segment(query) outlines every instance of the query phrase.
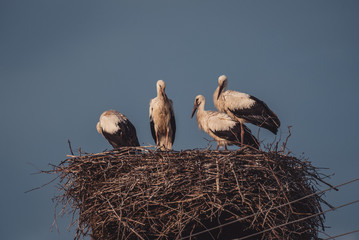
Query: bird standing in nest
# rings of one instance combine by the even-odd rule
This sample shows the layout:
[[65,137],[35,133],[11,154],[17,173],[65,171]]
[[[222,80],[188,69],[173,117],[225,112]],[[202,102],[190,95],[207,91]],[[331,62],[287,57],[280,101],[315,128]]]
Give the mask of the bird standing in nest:
[[[195,99],[194,106],[191,117],[193,117],[197,109],[197,120],[199,128],[207,133],[217,142],[217,146],[216,150],[218,150],[220,146],[224,146],[227,151],[227,145],[232,145],[234,144],[240,146],[244,145],[248,145],[258,149],[258,142],[256,138],[252,135],[250,130],[244,125],[241,127],[239,123],[230,118],[226,113],[222,113],[214,111],[205,111],[205,97],[201,95],[197,95]],[[243,140],[241,143],[240,136],[243,135]]]
[[151,133],[153,138],[156,143],[156,146],[160,147],[163,150],[167,149],[167,151],[171,149],[175,139],[176,128],[176,124],[175,119],[172,100],[168,98],[165,92],[166,85],[163,80],[158,80],[156,85],[157,89],[157,96],[150,101],[149,113]]
[[97,131],[107,139],[108,141],[115,149],[120,147],[129,146],[139,146],[139,142],[137,137],[136,130],[132,123],[128,119],[126,116],[119,112],[114,110],[108,110],[103,112],[96,127]]
[[[213,99],[215,107],[221,112],[225,112],[234,120],[239,122],[243,130],[243,123],[251,123],[260,127],[266,128],[274,134],[277,134],[278,129],[280,126],[280,121],[276,114],[262,101],[255,97],[245,93],[230,90],[226,90],[228,83],[227,76],[223,75],[218,78],[218,86],[213,95]],[[243,137],[244,131],[242,131],[241,140],[243,143]]]

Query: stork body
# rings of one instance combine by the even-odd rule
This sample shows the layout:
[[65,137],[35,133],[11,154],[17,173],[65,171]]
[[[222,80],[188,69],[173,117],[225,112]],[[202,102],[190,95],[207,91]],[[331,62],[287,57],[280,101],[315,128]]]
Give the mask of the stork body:
[[242,143],[253,147],[258,148],[258,142],[256,138],[252,135],[250,130],[244,125],[240,126],[240,123],[232,119],[225,113],[218,112],[214,111],[205,111],[205,97],[201,95],[196,96],[191,118],[195,113],[198,108],[197,115],[197,120],[199,128],[210,135],[217,143],[217,150],[222,145],[226,150],[228,145],[235,145],[242,146],[240,137],[243,132],[243,139]]
[[239,122],[241,126],[245,123],[251,123],[260,127],[266,128],[274,134],[277,134],[278,129],[280,126],[280,121],[276,114],[262,101],[255,97],[248,94],[230,90],[226,90],[228,82],[227,78],[224,74],[218,78],[218,86],[213,95],[213,99],[215,107],[221,112],[225,112],[234,120]]
[[136,130],[132,123],[128,119],[126,116],[117,111],[113,110],[108,110],[103,112],[98,123],[96,127],[98,132],[106,138],[111,145],[115,148],[126,146],[139,146],[139,142],[137,137]]
[[170,150],[171,149],[175,139],[176,125],[174,113],[172,100],[168,98],[165,92],[165,88],[166,86],[164,81],[160,80],[156,83],[157,91],[157,96],[150,101],[149,114],[150,121],[150,125],[152,136],[157,146],[161,147],[161,149],[166,149]]

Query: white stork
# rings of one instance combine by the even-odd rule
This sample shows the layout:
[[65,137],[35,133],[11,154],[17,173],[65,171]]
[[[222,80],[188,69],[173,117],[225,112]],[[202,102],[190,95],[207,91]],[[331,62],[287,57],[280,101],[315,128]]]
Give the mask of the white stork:
[[201,95],[197,95],[195,99],[194,106],[191,117],[192,118],[198,108],[197,115],[197,120],[199,128],[207,133],[217,142],[217,146],[216,150],[218,150],[219,146],[223,146],[227,151],[227,145],[232,145],[234,144],[238,146],[242,146],[240,139],[241,134],[243,130],[244,139],[243,144],[258,148],[258,142],[256,138],[252,135],[250,130],[244,124],[242,128],[238,122],[233,120],[225,113],[218,112],[214,111],[205,111],[205,97]]
[[152,136],[157,146],[161,147],[161,149],[166,149],[170,150],[171,149],[175,139],[176,125],[174,113],[172,100],[168,98],[165,92],[166,85],[163,80],[158,80],[156,85],[157,89],[157,96],[150,101],[149,114],[150,121],[150,125]]
[[[255,97],[245,93],[230,90],[226,90],[228,82],[227,78],[224,74],[218,78],[218,86],[213,95],[213,99],[215,107],[221,112],[225,112],[233,119],[237,121],[242,125],[246,122],[265,128],[272,132],[272,133],[277,134],[278,129],[280,126],[280,121],[276,114],[262,101]],[[243,141],[243,136],[241,136],[241,140]]]
[[139,146],[139,142],[136,134],[136,130],[132,123],[128,119],[126,116],[117,111],[113,110],[108,110],[103,112],[96,127],[98,132],[105,137],[108,141],[115,149],[120,147],[127,146]]

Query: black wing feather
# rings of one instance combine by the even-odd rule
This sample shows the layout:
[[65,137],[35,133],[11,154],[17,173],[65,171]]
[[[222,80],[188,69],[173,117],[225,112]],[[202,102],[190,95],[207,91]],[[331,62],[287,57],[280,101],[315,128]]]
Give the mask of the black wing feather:
[[171,116],[170,117],[170,122],[173,136],[172,137],[172,141],[171,143],[173,144],[175,140],[176,128],[176,123],[174,113],[173,111],[170,111]]
[[[214,134],[219,137],[231,142],[236,145],[240,146],[241,144],[241,130],[240,123],[236,123],[236,125],[232,128],[228,130],[216,131],[211,130],[213,134]],[[257,139],[251,134],[251,130],[247,127],[244,124],[243,127],[244,131],[243,144],[258,148],[259,144]]]
[[123,137],[126,138],[127,138],[128,144],[128,146],[138,146],[140,145],[138,140],[136,130],[133,124],[128,120],[124,125],[124,133]]
[[261,127],[265,128],[272,132],[272,133],[277,134],[278,129],[280,126],[280,121],[276,114],[262,101],[255,97],[251,96],[250,97],[251,99],[255,101],[255,103],[251,108],[235,109],[227,109],[236,116],[244,119],[248,122],[258,126]]
[[104,136],[112,146],[114,148],[120,148],[118,147],[122,146],[122,138],[119,136],[121,136],[121,132],[116,132],[116,134],[111,134],[104,131],[103,130],[103,134]]
[[157,143],[156,134],[154,124],[153,118],[150,116],[150,127],[152,136],[155,142],[156,143]]
[[127,146],[138,146],[140,145],[137,137],[136,130],[132,123],[131,122],[127,120],[127,121],[121,123],[119,122],[116,123],[119,128],[119,130],[113,134],[103,131],[103,135],[114,148],[117,148]]

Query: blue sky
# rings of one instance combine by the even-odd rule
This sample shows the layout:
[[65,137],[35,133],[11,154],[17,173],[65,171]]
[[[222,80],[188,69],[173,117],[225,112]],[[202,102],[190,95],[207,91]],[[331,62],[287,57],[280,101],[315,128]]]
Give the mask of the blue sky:
[[[288,146],[296,156],[305,155],[314,166],[326,168],[323,173],[334,174],[328,182],[336,184],[358,177],[359,161],[358,157],[359,77],[359,3],[355,1],[248,1],[229,0],[225,1],[158,1],[97,1],[1,0],[0,5],[0,104],[2,112],[0,120],[1,180],[2,196],[0,200],[0,231],[4,239],[72,239],[74,233],[66,231],[71,217],[58,218],[59,232],[50,230],[54,215],[54,203],[50,200],[56,192],[56,183],[39,190],[25,194],[24,192],[50,180],[51,176],[33,174],[65,159],[69,151],[66,139],[71,139],[73,147],[88,152],[100,152],[111,147],[96,131],[96,124],[101,113],[108,109],[115,109],[128,116],[136,127],[140,144],[145,145],[154,144],[150,131],[148,115],[149,100],[156,95],[155,83],[161,78],[166,82],[168,96],[173,100],[177,122],[175,150],[207,147],[206,134],[198,130],[196,120],[190,118],[195,96],[202,93],[207,99],[206,109],[213,109],[212,95],[217,85],[217,77],[225,73],[229,80],[228,88],[248,93],[264,100],[277,114],[283,123],[280,131],[283,140],[287,135],[287,126],[292,125],[292,135]],[[358,204],[327,214],[327,234],[334,235],[358,229]],[[359,198],[358,183],[327,194],[325,199],[334,206]],[[275,137],[263,129],[259,138],[269,144]],[[358,233],[340,239],[359,239]],[[248,125],[256,133],[258,128]]]

